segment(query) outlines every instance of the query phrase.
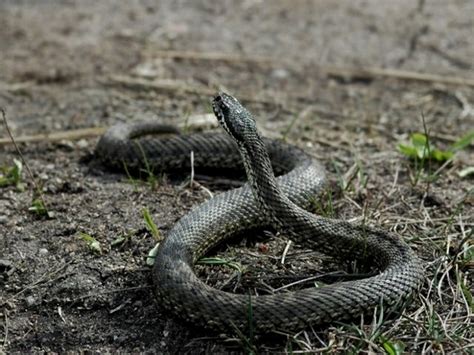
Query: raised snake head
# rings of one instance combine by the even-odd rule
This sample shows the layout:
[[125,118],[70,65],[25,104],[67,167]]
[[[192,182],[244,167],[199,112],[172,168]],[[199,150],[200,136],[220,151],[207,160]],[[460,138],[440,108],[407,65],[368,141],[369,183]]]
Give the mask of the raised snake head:
[[234,97],[222,92],[215,96],[212,102],[213,111],[218,121],[228,134],[236,140],[240,144],[244,143],[249,137],[254,137],[257,133],[256,123],[251,113]]

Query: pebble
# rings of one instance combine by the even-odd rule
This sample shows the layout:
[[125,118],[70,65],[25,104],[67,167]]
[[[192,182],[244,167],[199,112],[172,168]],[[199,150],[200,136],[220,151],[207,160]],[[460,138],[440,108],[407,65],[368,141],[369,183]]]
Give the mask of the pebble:
[[89,142],[87,140],[83,139],[82,139],[80,140],[79,140],[76,144],[78,148],[87,148],[89,146]]
[[387,124],[390,120],[388,115],[384,113],[385,114],[382,114],[379,118],[379,123],[383,125]]
[[278,69],[274,69],[271,73],[271,76],[277,79],[284,79],[288,78],[289,74],[288,70],[281,68],[276,68]]
[[34,306],[37,302],[37,299],[35,297],[30,295],[31,296],[27,296],[25,299],[26,302],[28,307]]
[[39,251],[38,250],[40,256],[44,256],[48,254],[50,252],[45,248],[40,248]]

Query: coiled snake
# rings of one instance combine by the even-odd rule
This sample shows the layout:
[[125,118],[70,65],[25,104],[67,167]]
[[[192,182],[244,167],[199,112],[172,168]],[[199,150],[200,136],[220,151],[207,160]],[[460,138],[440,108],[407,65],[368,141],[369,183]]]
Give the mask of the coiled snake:
[[[152,123],[113,126],[100,140],[96,149],[97,156],[108,165],[120,167],[125,163],[130,169],[146,165],[157,170],[189,168],[190,152],[194,152],[194,164],[197,168],[236,169],[244,165],[250,184],[219,194],[196,208],[179,220],[159,247],[153,271],[153,277],[156,293],[161,305],[176,315],[196,325],[218,329],[247,329],[250,325],[257,333],[275,330],[295,331],[304,327],[355,316],[382,304],[387,307],[394,307],[409,297],[421,284],[423,269],[421,263],[409,246],[398,236],[377,228],[352,224],[345,221],[324,218],[307,212],[311,198],[320,194],[325,184],[325,174],[323,168],[307,154],[295,147],[260,137],[252,115],[232,96],[222,93],[213,99],[213,110],[219,122],[228,134],[204,134],[180,135],[158,139],[147,135],[172,129]],[[374,265],[378,271],[376,275],[365,279],[342,282],[318,288],[308,288],[297,291],[259,296],[234,294],[212,288],[199,279],[193,271],[195,263],[212,247],[241,231],[261,226],[272,226],[299,243],[342,260],[356,260]],[[282,175],[275,179],[274,172]]]

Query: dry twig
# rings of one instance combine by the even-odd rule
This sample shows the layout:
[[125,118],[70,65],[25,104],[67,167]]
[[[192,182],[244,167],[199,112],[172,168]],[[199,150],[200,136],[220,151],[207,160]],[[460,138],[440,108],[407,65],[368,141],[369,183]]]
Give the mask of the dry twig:
[[456,85],[474,86],[474,78],[465,78],[450,76],[415,72],[403,70],[371,67],[359,68],[337,67],[327,66],[320,69],[331,76],[342,78],[353,77],[351,78],[366,79],[374,79],[378,77],[392,78],[401,80],[414,81],[418,81]]
[[[452,76],[416,72],[396,69],[372,67],[358,68],[328,66],[319,66],[320,70],[329,75],[339,77],[352,77],[366,79],[373,79],[379,77],[395,78],[400,80],[419,81],[457,85],[474,86],[474,78],[464,78]],[[287,67],[291,66],[286,61],[269,57],[237,55],[215,52],[176,51],[174,50],[166,51],[160,50],[158,51],[152,51],[151,54],[157,57],[179,59],[217,61],[232,62],[243,62],[256,64],[277,65]],[[307,65],[314,65],[314,63],[307,63]]]
[[[98,136],[104,133],[106,129],[105,127],[92,127],[88,128],[48,133],[32,135],[21,136],[14,139],[18,143],[41,142],[54,142],[64,140],[75,140],[83,138],[89,138]],[[0,146],[15,143],[11,138],[0,138]]]

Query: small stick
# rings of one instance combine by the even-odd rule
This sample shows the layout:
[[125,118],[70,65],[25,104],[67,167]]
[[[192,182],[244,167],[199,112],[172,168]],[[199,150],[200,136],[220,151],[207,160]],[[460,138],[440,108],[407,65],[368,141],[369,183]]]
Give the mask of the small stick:
[[291,287],[299,284],[306,283],[306,282],[319,279],[325,276],[326,275],[314,275],[316,276],[312,276],[302,279],[298,280],[289,284],[282,286],[274,290],[274,292],[277,292]]
[[[322,71],[335,76],[355,76],[369,79],[378,76],[391,77],[404,80],[409,80],[435,82],[456,85],[461,85],[474,86],[474,77],[473,79],[433,74],[428,74],[402,70],[396,69],[389,69],[372,67],[362,68],[354,68],[327,66],[321,66],[320,68]],[[165,51],[161,50],[157,51],[150,50],[151,54],[163,58],[201,60],[232,62],[241,62],[270,65],[278,65],[289,66],[285,61],[269,57],[255,56],[245,56],[214,52],[180,51]],[[456,61],[459,65],[461,62],[458,58],[449,57],[449,61]],[[462,61],[463,66],[468,65]],[[429,49],[434,50],[431,46]]]
[[[107,127],[89,127],[80,129],[70,130],[48,133],[41,134],[20,136],[15,138],[16,143],[43,142],[54,142],[64,140],[76,140],[84,138],[93,138],[102,135],[107,129]],[[187,120],[188,127],[192,127],[193,129],[212,128],[217,125],[217,122],[212,114],[191,115]],[[12,140],[9,138],[0,138],[0,146],[12,144]],[[177,122],[177,126],[181,128],[185,126],[185,121]]]
[[[106,131],[106,127],[92,127],[88,128],[73,130],[64,131],[42,134],[21,136],[16,138],[15,141],[19,143],[37,142],[44,141],[53,142],[63,140],[75,140],[77,139],[95,137],[101,135]],[[0,146],[9,144],[14,142],[11,138],[0,138]]]
[[187,51],[165,50],[154,50],[150,49],[150,54],[155,57],[178,59],[203,60],[213,61],[234,62],[240,62],[260,64],[265,64],[267,65],[274,64],[277,62],[272,58],[268,57],[254,56],[248,56],[229,54],[218,52],[207,52]]
[[213,193],[208,189],[197,181],[195,181],[194,162],[194,153],[195,152],[191,151],[190,156],[191,169],[191,173],[189,182],[184,185],[183,188],[188,185],[190,185],[189,186],[191,190],[195,186],[200,188],[208,194],[211,199],[213,197]]
[[332,76],[339,77],[353,77],[371,79],[378,77],[382,77],[393,78],[401,80],[406,80],[443,83],[443,84],[458,85],[474,86],[474,78],[465,78],[432,74],[422,73],[402,70],[394,69],[389,69],[369,67],[365,68],[349,68],[328,66],[326,67],[321,67],[321,70]]
[[[109,85],[118,84],[131,89],[150,90],[160,91],[174,93],[172,94],[181,93],[203,96],[214,96],[216,93],[216,89],[200,86],[194,86],[178,81],[152,81],[140,79],[122,75],[114,75],[110,77],[110,81],[102,81],[104,85]],[[255,95],[244,95],[238,94],[241,100],[249,102],[271,105],[275,105],[276,104],[275,100],[268,100],[256,98]]]
[[4,334],[3,345],[5,348],[8,342],[8,330],[9,326],[8,319],[8,314],[7,310],[5,310],[4,315]]
[[190,154],[191,171],[190,180],[190,185],[191,189],[193,188],[194,178],[194,172],[195,174],[194,167],[194,151],[191,151]]
[[285,262],[285,259],[291,245],[292,241],[290,240],[288,240],[288,241],[283,252],[281,260],[281,261],[282,266]]

